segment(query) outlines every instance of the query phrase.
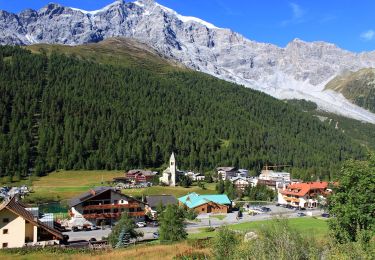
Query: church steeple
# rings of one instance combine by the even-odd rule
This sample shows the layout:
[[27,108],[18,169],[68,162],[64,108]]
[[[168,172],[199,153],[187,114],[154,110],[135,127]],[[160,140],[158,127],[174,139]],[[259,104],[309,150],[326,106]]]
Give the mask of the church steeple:
[[175,156],[173,151],[170,158],[169,167],[171,175],[171,181],[170,185],[172,186],[176,186],[176,176],[177,168]]

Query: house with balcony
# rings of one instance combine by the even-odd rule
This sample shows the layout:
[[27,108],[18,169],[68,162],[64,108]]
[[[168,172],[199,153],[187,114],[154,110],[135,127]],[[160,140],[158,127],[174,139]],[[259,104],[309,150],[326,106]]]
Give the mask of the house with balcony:
[[316,208],[320,204],[325,204],[327,195],[329,195],[330,191],[328,188],[328,182],[306,182],[304,183],[294,183],[289,185],[282,189],[279,189],[278,194],[278,203],[284,205],[288,204],[294,207],[305,208]]
[[127,213],[137,221],[140,221],[144,220],[145,214],[145,203],[134,198],[123,194],[111,187],[97,187],[70,200],[68,204],[71,212],[73,208],[83,216],[87,220],[96,225],[107,224],[112,224],[121,218],[122,213]]

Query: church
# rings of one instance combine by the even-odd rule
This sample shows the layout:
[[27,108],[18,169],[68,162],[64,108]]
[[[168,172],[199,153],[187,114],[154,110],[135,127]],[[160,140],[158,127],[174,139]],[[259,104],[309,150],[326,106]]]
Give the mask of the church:
[[179,174],[183,174],[183,172],[178,170],[174,153],[172,153],[172,154],[169,161],[169,167],[163,171],[162,176],[159,180],[162,184],[175,187],[178,180],[178,176]]

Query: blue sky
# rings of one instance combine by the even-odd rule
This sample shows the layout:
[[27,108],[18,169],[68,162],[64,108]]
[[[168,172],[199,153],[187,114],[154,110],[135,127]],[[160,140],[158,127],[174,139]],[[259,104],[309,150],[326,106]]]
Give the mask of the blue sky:
[[[283,0],[160,0],[156,2],[171,8],[184,15],[195,16],[221,27],[229,28],[253,40],[275,44],[279,46],[284,46],[290,41],[296,38],[308,41],[322,40],[334,43],[342,48],[357,52],[375,50],[375,0],[297,0],[293,1]],[[89,10],[99,9],[115,0],[0,0],[0,9],[16,13],[26,8],[38,9],[50,2],[56,2],[68,6]]]

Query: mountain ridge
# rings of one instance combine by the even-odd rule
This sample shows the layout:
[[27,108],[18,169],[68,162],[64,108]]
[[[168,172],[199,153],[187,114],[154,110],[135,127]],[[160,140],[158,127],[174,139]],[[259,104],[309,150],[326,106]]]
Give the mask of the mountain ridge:
[[17,15],[4,12],[0,14],[0,44],[26,45],[41,43],[75,45],[101,41],[108,38],[117,37],[124,37],[133,38],[152,47],[160,53],[193,69],[264,92],[279,99],[289,99],[293,98],[310,100],[316,103],[320,109],[375,124],[375,114],[352,103],[339,93],[329,90],[325,90],[325,84],[335,77],[348,71],[355,71],[362,68],[375,67],[375,52],[352,53],[341,49],[333,44],[322,42],[307,42],[297,39],[293,40],[284,48],[272,44],[260,43],[247,39],[243,36],[228,29],[218,28],[198,18],[183,16],[170,9],[159,4],[152,0],[140,0],[133,2],[124,2],[119,0],[97,11],[86,11],[54,4],[50,4],[37,11],[29,10],[22,12]]

